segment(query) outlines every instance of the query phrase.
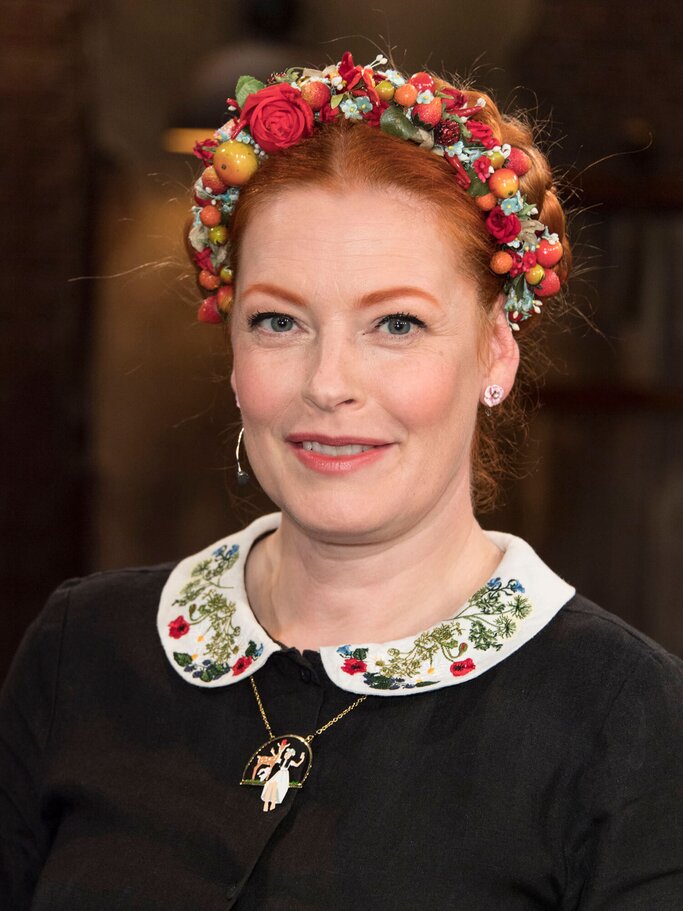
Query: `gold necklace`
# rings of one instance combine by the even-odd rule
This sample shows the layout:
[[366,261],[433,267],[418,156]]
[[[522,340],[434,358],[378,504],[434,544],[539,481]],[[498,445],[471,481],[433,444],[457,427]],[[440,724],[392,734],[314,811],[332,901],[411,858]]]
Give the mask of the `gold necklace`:
[[367,699],[366,694],[360,697],[331,719],[312,733],[304,736],[294,734],[274,735],[262,702],[255,679],[251,675],[250,682],[259,710],[270,739],[257,749],[247,762],[240,783],[242,785],[262,787],[263,811],[270,811],[283,801],[290,788],[301,788],[309,774],[312,766],[312,754],[311,743],[315,737],[323,733]]

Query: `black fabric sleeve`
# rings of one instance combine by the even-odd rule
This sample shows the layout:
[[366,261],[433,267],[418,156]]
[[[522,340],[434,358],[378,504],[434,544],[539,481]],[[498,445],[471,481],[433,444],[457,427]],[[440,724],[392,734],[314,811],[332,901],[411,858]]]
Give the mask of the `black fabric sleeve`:
[[30,907],[32,895],[50,844],[50,823],[42,808],[42,781],[46,747],[49,737],[55,703],[62,637],[70,588],[76,580],[63,585],[53,593],[43,611],[27,632],[14,660],[0,695],[0,908],[21,911]]
[[646,908],[662,911],[679,911],[683,906],[683,662],[660,651],[647,652],[634,667],[616,696],[595,744],[596,763],[585,775],[583,817],[590,822],[579,857],[578,880],[584,884],[576,907],[582,911],[641,911]]

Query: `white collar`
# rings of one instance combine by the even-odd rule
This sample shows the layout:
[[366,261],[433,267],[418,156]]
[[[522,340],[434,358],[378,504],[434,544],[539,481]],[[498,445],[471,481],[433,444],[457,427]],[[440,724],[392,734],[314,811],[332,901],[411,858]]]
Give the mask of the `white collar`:
[[[413,636],[386,643],[360,643],[321,647],[320,653],[325,672],[338,687],[353,693],[391,696],[414,694],[466,682],[494,667],[536,635],[574,594],[575,590],[549,569],[525,541],[507,533],[485,532],[504,553],[493,578],[450,618]],[[244,569],[248,552],[256,539],[280,526],[281,513],[273,513],[259,518],[239,533],[228,536],[180,562],[173,568],[161,594],[157,623],[162,645],[173,668],[189,683],[204,687],[220,687],[234,683],[258,670],[282,645],[270,638],[253,615],[245,590]]]

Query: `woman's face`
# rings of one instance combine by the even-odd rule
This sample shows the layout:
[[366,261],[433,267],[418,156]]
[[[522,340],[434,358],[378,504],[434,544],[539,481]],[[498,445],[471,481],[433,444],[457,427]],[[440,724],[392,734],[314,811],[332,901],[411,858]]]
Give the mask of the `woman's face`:
[[253,215],[244,236],[231,328],[234,356],[232,384],[240,403],[249,461],[266,494],[302,529],[331,543],[381,542],[406,533],[442,510],[470,509],[470,448],[479,399],[487,383],[497,382],[508,391],[514,379],[518,352],[501,312],[492,333],[483,338],[474,284],[458,268],[437,221],[418,201],[380,190],[337,193],[315,188],[288,190]]

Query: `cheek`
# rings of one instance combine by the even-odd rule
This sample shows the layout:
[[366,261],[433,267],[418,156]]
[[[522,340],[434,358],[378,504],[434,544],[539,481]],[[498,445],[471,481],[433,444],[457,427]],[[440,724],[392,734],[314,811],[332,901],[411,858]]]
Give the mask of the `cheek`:
[[282,370],[267,353],[245,350],[238,347],[234,348],[233,365],[235,387],[239,395],[242,413],[249,416],[249,421],[257,424],[274,422],[275,418],[281,415],[296,394],[300,385],[294,369]]

